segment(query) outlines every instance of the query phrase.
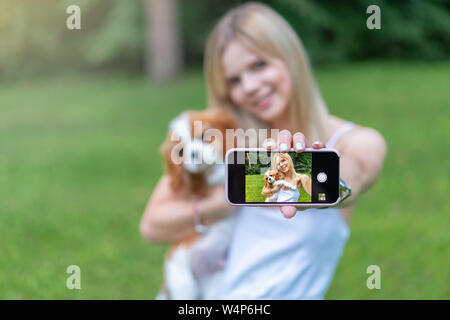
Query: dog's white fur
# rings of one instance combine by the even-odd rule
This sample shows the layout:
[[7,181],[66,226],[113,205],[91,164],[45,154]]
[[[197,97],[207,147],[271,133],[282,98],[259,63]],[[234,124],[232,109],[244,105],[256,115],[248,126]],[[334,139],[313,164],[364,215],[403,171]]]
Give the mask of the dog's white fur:
[[[266,189],[271,189],[277,186],[281,186],[290,188],[291,190],[295,190],[296,188],[295,186],[284,180],[281,179],[277,180],[269,174],[273,172],[276,170],[267,170],[265,174],[265,179],[268,183],[263,187],[263,191]],[[279,191],[280,189],[277,190],[270,195],[266,196],[266,198],[265,202],[276,202],[278,197]]]
[[[235,220],[235,214],[230,216],[210,226],[193,243],[182,243],[176,247],[166,259],[164,263],[164,273],[165,283],[162,290],[158,294],[156,299],[181,299],[185,300],[198,299],[215,299],[221,286],[224,265]],[[208,151],[209,155],[214,148],[201,140],[196,142],[191,136],[190,119],[185,112],[170,123],[170,131],[181,139],[184,143],[184,151],[200,147],[200,152]],[[190,164],[183,169],[189,172],[205,174],[207,185],[225,184],[225,166],[221,164],[206,165],[202,164]],[[213,154],[218,159],[221,155]]]

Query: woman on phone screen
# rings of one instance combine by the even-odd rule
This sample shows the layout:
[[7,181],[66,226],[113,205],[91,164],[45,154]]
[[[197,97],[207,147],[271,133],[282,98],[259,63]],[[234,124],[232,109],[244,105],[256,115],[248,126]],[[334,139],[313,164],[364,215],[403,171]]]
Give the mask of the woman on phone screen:
[[[337,149],[341,153],[340,176],[352,189],[352,196],[336,207],[318,210],[310,209],[299,211],[295,206],[267,207],[243,207],[237,214],[237,221],[224,271],[224,279],[218,299],[323,299],[328,288],[350,233],[348,224],[357,199],[374,183],[381,170],[386,151],[386,145],[381,135],[375,130],[357,125],[329,113],[313,77],[305,51],[298,36],[284,19],[269,7],[258,3],[247,3],[228,11],[220,20],[210,34],[207,42],[204,62],[208,100],[208,108],[226,108],[243,129],[280,129],[279,135],[259,146],[285,152],[292,148],[301,153],[306,147],[321,148],[328,147]],[[166,176],[162,177],[150,200],[141,223],[141,232],[147,240],[157,242],[172,242],[195,232],[189,204],[171,195]],[[213,223],[234,210],[226,201],[223,186],[214,190],[213,195],[200,204],[200,213],[207,224]]]
[[272,170],[275,169],[283,173],[286,176],[282,179],[293,187],[282,187],[278,192],[276,202],[299,202],[300,192],[302,186],[307,193],[311,195],[311,181],[307,175],[303,175],[296,172],[293,161],[289,154],[285,153],[275,153],[272,160]]

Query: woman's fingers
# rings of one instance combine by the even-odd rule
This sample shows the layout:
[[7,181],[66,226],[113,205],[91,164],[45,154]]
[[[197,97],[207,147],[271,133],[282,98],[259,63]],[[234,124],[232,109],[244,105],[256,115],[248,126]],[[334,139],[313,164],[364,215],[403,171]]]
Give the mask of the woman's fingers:
[[263,146],[263,147],[267,149],[268,150],[275,149],[276,147],[276,143],[274,139],[270,138],[269,138],[265,140],[264,139]]
[[326,147],[325,144],[320,141],[315,141],[312,146],[312,148],[317,149],[321,149]]
[[279,132],[278,137],[278,143],[277,141],[278,150],[281,152],[287,152],[291,149],[292,143],[292,136],[289,130],[283,130]]
[[306,140],[304,134],[300,132],[296,132],[293,136],[293,142],[294,150],[297,152],[303,152],[306,147]]
[[289,219],[295,216],[298,211],[304,211],[310,208],[311,207],[301,207],[285,206],[281,206],[280,209],[285,218],[287,218]]
[[[279,132],[278,136],[278,140],[276,146],[273,139],[269,138],[264,141],[263,145],[266,149],[271,150],[278,148],[279,152],[287,152],[293,147],[296,152],[300,152],[304,151],[307,146],[306,143],[306,139],[303,133],[297,132],[292,136],[289,130],[284,129]],[[318,147],[323,148],[324,146]]]
[[[278,135],[277,147],[280,152],[288,152],[293,144],[295,152],[301,152],[305,150],[306,146],[306,141],[305,137],[302,132],[297,132],[292,136],[289,130],[282,130]],[[295,216],[297,211],[298,210],[302,211],[304,209],[300,208],[300,209],[294,206],[281,206],[280,209],[285,218],[289,219]],[[318,149],[325,148],[325,145],[319,141],[315,141],[312,147]],[[265,139],[264,146],[268,149],[273,149],[271,139]]]

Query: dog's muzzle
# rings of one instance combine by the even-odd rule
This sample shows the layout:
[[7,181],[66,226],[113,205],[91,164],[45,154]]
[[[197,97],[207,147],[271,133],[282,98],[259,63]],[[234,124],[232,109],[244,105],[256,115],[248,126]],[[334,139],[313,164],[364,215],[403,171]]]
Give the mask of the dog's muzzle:
[[212,166],[217,163],[217,154],[214,148],[209,144],[197,139],[194,139],[184,145],[183,152],[183,165],[185,169],[189,172],[194,173],[198,173],[203,172],[207,170]]
[[184,113],[170,122],[169,128],[173,133],[174,137],[183,143],[183,154],[182,165],[189,173],[200,173],[206,171],[214,165],[220,162],[219,152],[214,149],[213,145],[196,138],[194,140],[191,136],[191,128],[188,113]]

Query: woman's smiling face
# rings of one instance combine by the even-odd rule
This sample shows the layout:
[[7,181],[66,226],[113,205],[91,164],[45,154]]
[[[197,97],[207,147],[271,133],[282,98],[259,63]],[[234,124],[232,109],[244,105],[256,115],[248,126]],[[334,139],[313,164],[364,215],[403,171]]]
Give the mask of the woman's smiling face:
[[289,170],[289,162],[285,159],[281,157],[278,157],[277,163],[278,161],[277,168],[278,170],[286,174]]
[[282,60],[274,58],[263,58],[248,49],[237,40],[233,40],[226,47],[222,57],[222,63],[226,79],[229,97],[234,104],[246,110],[262,120],[269,123],[274,121],[286,113],[291,93],[291,79],[286,65]]

